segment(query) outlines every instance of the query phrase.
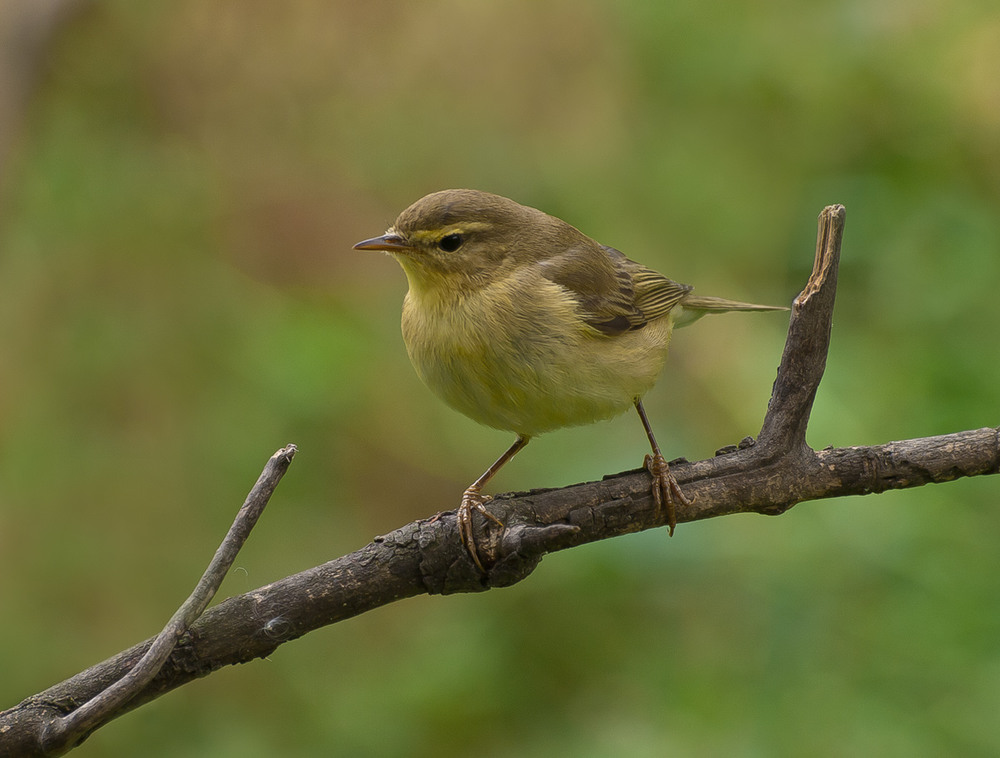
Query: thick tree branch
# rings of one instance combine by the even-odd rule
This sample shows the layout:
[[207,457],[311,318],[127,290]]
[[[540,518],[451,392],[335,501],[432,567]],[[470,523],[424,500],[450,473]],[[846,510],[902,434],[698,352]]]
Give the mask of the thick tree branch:
[[[343,557],[225,601],[205,613],[187,629],[157,675],[111,715],[118,715],[221,667],[266,656],[283,643],[325,626],[403,598],[426,593],[473,592],[514,583],[526,577],[545,553],[663,525],[663,516],[652,502],[649,475],[643,468],[586,484],[498,496],[489,507],[507,526],[502,529],[477,518],[478,543],[490,569],[485,576],[475,568],[460,541],[454,512],[408,524]],[[830,336],[844,218],[843,206],[830,206],[820,216],[816,260],[809,282],[794,302],[784,353],[760,436],[719,451],[714,458],[696,462],[672,462],[671,471],[695,502],[677,510],[679,523],[742,512],[780,514],[801,501],[854,494],[858,495],[1000,472],[1000,428],[988,428],[872,446],[813,450],[804,443],[809,414],[824,369]],[[0,754],[14,756],[45,755],[45,725],[65,716],[127,675],[154,642],[148,640],[0,713]]]

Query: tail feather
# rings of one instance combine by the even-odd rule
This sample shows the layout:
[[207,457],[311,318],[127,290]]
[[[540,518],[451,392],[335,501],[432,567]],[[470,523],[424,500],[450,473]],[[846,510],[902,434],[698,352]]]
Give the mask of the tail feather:
[[700,296],[688,293],[681,300],[672,312],[675,326],[686,326],[707,314],[735,311],[788,311],[787,307],[755,304],[709,296]]

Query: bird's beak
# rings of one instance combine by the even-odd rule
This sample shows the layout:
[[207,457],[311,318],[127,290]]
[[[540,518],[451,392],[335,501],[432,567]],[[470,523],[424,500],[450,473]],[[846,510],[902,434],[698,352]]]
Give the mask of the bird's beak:
[[373,250],[389,252],[400,252],[406,250],[410,247],[407,242],[402,236],[391,232],[381,236],[365,240],[358,243],[353,246],[354,249],[363,250]]

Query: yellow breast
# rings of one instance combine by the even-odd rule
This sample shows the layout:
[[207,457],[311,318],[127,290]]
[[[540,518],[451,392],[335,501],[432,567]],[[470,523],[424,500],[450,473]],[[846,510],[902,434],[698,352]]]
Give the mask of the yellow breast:
[[415,287],[413,278],[403,307],[402,332],[410,358],[420,378],[450,406],[482,424],[528,436],[566,426],[586,424],[623,413],[654,384],[664,362],[672,326],[669,317],[647,324],[644,328],[617,336],[605,336],[585,323],[578,315],[575,301],[566,289],[540,276],[535,270],[524,268],[472,291],[455,288]]

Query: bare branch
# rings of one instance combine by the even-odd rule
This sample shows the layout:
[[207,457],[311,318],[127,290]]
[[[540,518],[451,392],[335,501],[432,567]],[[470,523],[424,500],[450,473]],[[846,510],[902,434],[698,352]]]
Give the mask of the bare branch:
[[[501,495],[492,500],[491,510],[506,526],[502,528],[477,517],[477,543],[489,569],[484,576],[473,564],[460,539],[454,511],[408,524],[348,555],[223,602],[206,612],[183,633],[158,673],[99,723],[219,668],[267,656],[281,644],[317,629],[403,598],[426,593],[472,592],[512,584],[528,576],[545,553],[663,525],[664,516],[652,501],[649,474],[643,468],[594,482],[556,489]],[[813,450],[804,443],[809,414],[824,370],[830,335],[845,214],[842,206],[830,206],[820,215],[816,259],[808,284],[794,302],[784,353],[758,441],[748,438],[705,461],[672,461],[670,469],[694,502],[677,510],[677,521],[684,522],[743,512],[781,514],[800,501],[877,492],[1000,472],[1000,428],[988,428],[872,446]],[[41,739],[44,726],[97,696],[129,673],[155,642],[146,641],[0,713],[0,754],[26,757],[49,754]]]
[[181,638],[197,618],[201,616],[213,598],[267,504],[275,488],[287,469],[296,451],[295,445],[288,445],[272,455],[237,515],[229,531],[191,594],[175,613],[161,632],[150,644],[136,664],[65,716],[58,716],[41,722],[40,745],[45,755],[60,755],[71,749],[93,731],[124,711],[124,706],[146,687],[159,672]]
[[842,205],[833,205],[824,209],[819,217],[817,243],[813,270],[805,288],[794,300],[788,333],[782,359],[758,442],[762,446],[772,451],[805,448],[805,434],[814,398],[824,372],[830,341],[840,255],[846,212]]

